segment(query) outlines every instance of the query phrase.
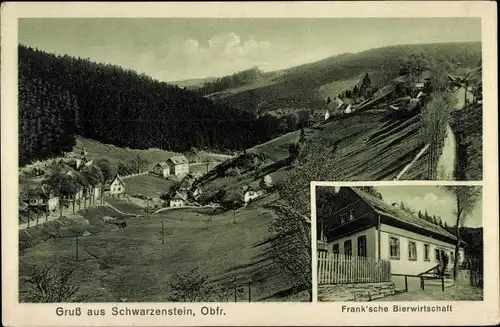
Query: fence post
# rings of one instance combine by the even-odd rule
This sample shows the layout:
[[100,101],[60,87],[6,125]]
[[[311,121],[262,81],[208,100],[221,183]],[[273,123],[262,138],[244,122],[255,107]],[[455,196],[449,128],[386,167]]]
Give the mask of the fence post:
[[444,293],[444,273],[441,278],[442,290]]
[[403,276],[405,277],[405,292],[408,292],[408,286],[407,275]]
[[251,281],[249,281],[248,284],[248,301],[251,302]]

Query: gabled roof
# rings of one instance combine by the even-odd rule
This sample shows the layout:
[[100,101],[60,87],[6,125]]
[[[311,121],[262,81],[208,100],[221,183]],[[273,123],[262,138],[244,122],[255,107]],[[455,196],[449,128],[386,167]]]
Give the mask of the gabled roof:
[[158,167],[158,165],[164,168],[168,167],[167,163],[165,162],[167,161],[160,161],[162,162],[158,162],[157,165]]
[[172,199],[181,199],[185,201],[187,200],[187,195],[183,192],[181,192],[177,191]]
[[374,211],[381,215],[398,220],[446,237],[451,239],[456,240],[455,236],[447,231],[443,228],[439,226],[417,217],[410,213],[397,207],[390,205],[379,199],[355,187],[351,187],[350,189],[363,199],[366,203],[370,205]]
[[178,156],[174,156],[169,158],[168,160],[172,162],[175,165],[189,163],[189,161],[184,155],[180,155]]
[[121,177],[117,174],[112,180],[110,184],[112,184],[115,180],[119,179],[118,180],[123,186],[125,186],[125,184]]

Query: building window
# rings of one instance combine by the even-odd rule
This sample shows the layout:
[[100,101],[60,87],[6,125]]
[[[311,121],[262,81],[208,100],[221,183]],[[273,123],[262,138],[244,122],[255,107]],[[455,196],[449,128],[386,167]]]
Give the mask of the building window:
[[121,187],[118,187],[118,188],[119,193],[122,189]]
[[339,248],[339,244],[338,243],[334,243],[336,244],[333,244],[332,251],[335,254],[339,254],[340,252]]
[[364,235],[357,237],[357,250],[358,256],[366,257],[367,255],[367,243],[366,236]]
[[454,256],[454,252],[452,252],[454,251],[450,252],[450,262],[454,262],[454,258],[455,260]]
[[342,212],[341,214],[340,212],[340,220],[341,224],[343,224],[347,222],[347,214],[346,212]]
[[354,218],[354,209],[351,209],[349,212],[349,221],[353,220]]
[[352,244],[351,240],[346,240],[344,243],[344,252],[345,256],[352,256]]
[[416,261],[417,259],[417,250],[416,243],[410,241],[409,244],[409,260]]
[[399,259],[400,255],[400,248],[399,239],[394,237],[390,237],[389,241],[390,249],[390,258],[393,259]]
[[430,245],[428,244],[424,244],[424,260],[426,261],[430,261]]
[[439,249],[435,249],[435,261],[438,262],[440,261],[440,253]]

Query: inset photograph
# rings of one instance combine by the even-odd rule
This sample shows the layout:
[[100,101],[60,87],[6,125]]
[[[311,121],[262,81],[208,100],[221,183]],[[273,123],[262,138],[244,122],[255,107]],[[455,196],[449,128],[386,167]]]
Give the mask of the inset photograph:
[[316,186],[315,202],[317,233],[317,300],[323,302],[370,301],[483,301],[483,239],[482,216],[482,187],[466,185],[429,185],[367,186]]

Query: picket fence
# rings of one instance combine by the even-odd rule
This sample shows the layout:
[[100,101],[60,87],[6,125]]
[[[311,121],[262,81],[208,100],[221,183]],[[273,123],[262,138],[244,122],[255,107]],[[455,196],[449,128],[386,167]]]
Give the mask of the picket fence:
[[388,282],[391,280],[391,268],[389,260],[379,260],[374,258],[354,256],[347,256],[340,254],[328,253],[322,251],[318,253],[318,283],[321,284],[359,283]]

